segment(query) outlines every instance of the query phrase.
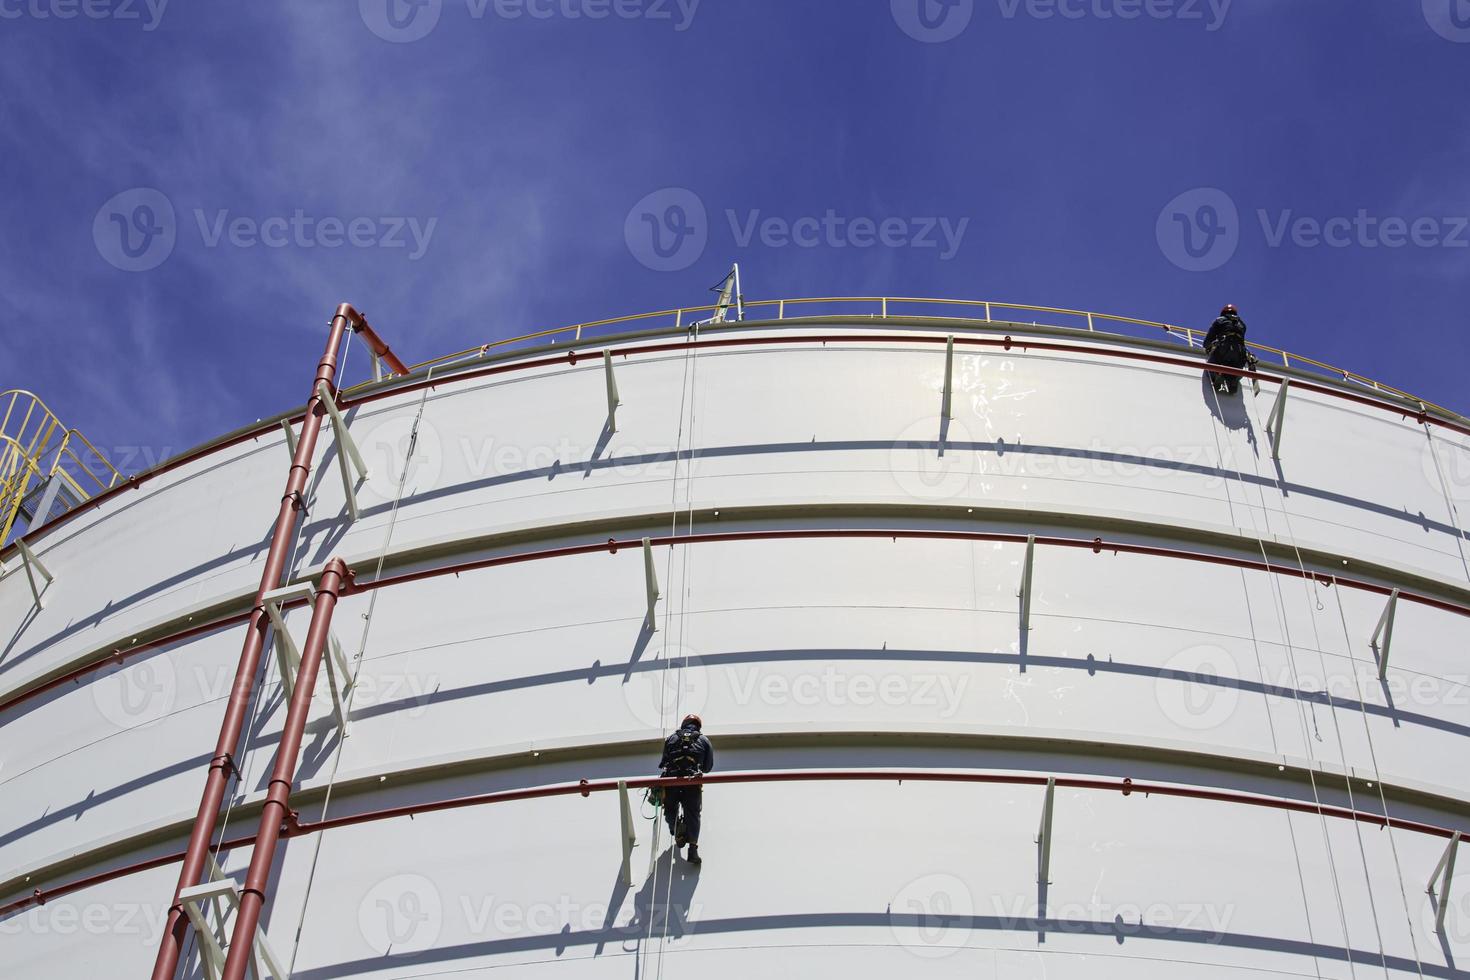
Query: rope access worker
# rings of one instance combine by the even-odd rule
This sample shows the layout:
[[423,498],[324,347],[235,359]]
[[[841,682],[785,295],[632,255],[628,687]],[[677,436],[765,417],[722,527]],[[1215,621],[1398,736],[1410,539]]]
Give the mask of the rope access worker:
[[[698,714],[689,714],[684,718],[678,731],[668,736],[664,744],[660,766],[663,776],[686,779],[694,778],[710,771],[714,763],[714,753],[709,739],[702,734],[702,721]],[[702,860],[698,851],[702,797],[702,785],[664,786],[662,795],[664,815],[677,849],[687,843],[689,847],[687,861],[699,865]]]
[[[1250,354],[1245,342],[1246,327],[1234,304],[1227,304],[1223,308],[1219,317],[1214,321],[1205,338],[1204,347],[1210,363],[1239,368],[1254,366],[1256,359]],[[1232,394],[1237,393],[1241,379],[1239,375],[1209,372],[1210,380],[1217,391]]]

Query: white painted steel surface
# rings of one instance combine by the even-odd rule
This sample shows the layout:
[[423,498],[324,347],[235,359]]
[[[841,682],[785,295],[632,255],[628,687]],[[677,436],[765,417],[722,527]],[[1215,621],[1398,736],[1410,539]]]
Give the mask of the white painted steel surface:
[[[1400,600],[1385,681],[1369,644],[1387,598],[1348,588],[1202,562],[1036,546],[1028,632],[1018,628],[1024,543],[832,538],[656,546],[656,631],[647,630],[644,555],[637,547],[437,577],[343,599],[334,627],[359,671],[348,739],[338,737],[324,680],[308,732],[296,799],[309,820],[335,777],[332,816],[494,790],[651,774],[659,735],[689,709],[703,713],[722,771],[869,767],[1125,776],[1346,806],[1462,829],[1470,827],[1470,618]],[[952,528],[1107,538],[1251,558],[1301,554],[1305,568],[1467,602],[1470,439],[1292,386],[1279,468],[1264,429],[1276,386],[1219,402],[1193,369],[1084,355],[954,349],[953,420],[941,418],[947,326],[934,342],[798,343],[613,357],[618,403],[614,433],[603,357],[400,394],[345,413],[370,472],[349,523],[330,426],[324,429],[291,579],[311,579],[336,554],[370,578],[381,554],[389,572],[565,543],[668,534],[672,511],[698,513],[692,532],[812,527]],[[511,966],[517,976],[807,976],[814,972],[1016,977],[1453,975],[1470,956],[1470,891],[1457,881],[1441,933],[1426,887],[1445,840],[1316,816],[1207,801],[1057,789],[1048,887],[1037,886],[1039,786],[903,783],[726,785],[706,790],[705,866],[695,873],[638,814],[633,888],[622,886],[617,794],[517,802],[369,823],[285,842],[266,910],[268,936],[301,978],[469,975]],[[0,904],[73,878],[182,848],[242,640],[235,625],[108,668],[0,714]],[[39,610],[20,567],[0,579],[0,699],[100,656],[159,626],[250,602],[286,471],[280,430],[146,482],[32,542],[56,578]],[[0,920],[0,962],[12,977],[140,976],[150,968],[176,865],[82,889]],[[229,835],[253,831],[286,705],[269,656]],[[241,847],[223,863],[241,875],[250,853]],[[792,337],[832,332],[804,322]],[[287,615],[300,640],[308,614]]]

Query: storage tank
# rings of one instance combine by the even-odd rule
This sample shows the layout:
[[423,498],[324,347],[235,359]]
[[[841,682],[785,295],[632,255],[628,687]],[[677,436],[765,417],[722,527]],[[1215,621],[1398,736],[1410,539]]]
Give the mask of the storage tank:
[[[1470,742],[1470,570],[1463,514],[1470,505],[1470,421],[1346,370],[1264,347],[1237,396],[1220,395],[1203,379],[1199,332],[1165,324],[1045,308],[878,297],[677,310],[550,331],[407,367],[350,306],[333,316],[322,363],[298,365],[306,402],[122,482],[74,493],[16,530],[0,581],[0,960],[14,977],[211,976],[247,967],[278,977],[567,976],[995,976],[999,977],[1460,976],[1470,951],[1470,903],[1453,863],[1470,810],[1464,757]],[[703,865],[674,848],[650,801],[662,738],[689,711],[701,714],[717,760],[704,785]],[[349,330],[373,349],[381,378],[350,387],[335,365]]]

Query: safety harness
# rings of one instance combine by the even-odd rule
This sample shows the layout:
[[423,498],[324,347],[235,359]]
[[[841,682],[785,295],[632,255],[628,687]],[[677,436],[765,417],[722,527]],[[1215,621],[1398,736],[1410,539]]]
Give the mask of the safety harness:
[[675,777],[690,777],[698,774],[699,770],[700,755],[698,745],[701,734],[697,728],[681,728],[676,734],[678,743],[664,769],[664,775]]

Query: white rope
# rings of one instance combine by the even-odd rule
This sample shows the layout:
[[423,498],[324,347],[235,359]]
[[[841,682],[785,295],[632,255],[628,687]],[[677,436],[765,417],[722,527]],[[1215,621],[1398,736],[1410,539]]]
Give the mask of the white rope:
[[[1343,946],[1352,976],[1356,975],[1336,859],[1315,776],[1316,758],[1312,744],[1312,734],[1308,731],[1307,714],[1302,704],[1300,678],[1295,659],[1295,645],[1293,641],[1278,577],[1268,573],[1273,602],[1285,647],[1286,657],[1292,673],[1293,693],[1302,730],[1302,735],[1308,756],[1308,775],[1314,803],[1318,813],[1343,934]],[[1264,539],[1248,501],[1245,501],[1245,509],[1263,561],[1268,567],[1271,563],[1264,545]],[[1234,447],[1228,441],[1231,468],[1235,469],[1242,491],[1245,487],[1244,472],[1239,465]],[[1257,492],[1263,514],[1268,514],[1264,496],[1259,487],[1260,476],[1259,468],[1253,465],[1257,478]],[[1212,385],[1211,392],[1216,404],[1217,414],[1222,420],[1224,416],[1216,388]]]
[[[1323,690],[1338,746],[1339,762],[1343,772],[1349,809],[1357,810],[1351,779],[1352,770],[1348,762],[1337,710],[1328,681],[1328,669],[1316,615],[1317,610],[1323,608],[1318,597],[1313,591],[1316,578],[1308,573],[1296,540],[1282,482],[1277,480],[1277,487],[1281,497],[1281,511],[1301,576],[1304,591],[1309,599],[1309,611],[1323,684]],[[1376,904],[1361,823],[1354,821],[1353,827],[1358,843],[1368,898],[1385,974],[1389,973],[1380,921]],[[1356,665],[1355,660],[1350,667],[1357,686]],[[1369,732],[1369,746],[1372,753],[1371,731]],[[1351,645],[1349,640],[1349,654],[1351,662]],[[1359,702],[1361,707],[1361,692],[1359,688]]]
[[1417,944],[1413,920],[1404,885],[1405,880],[1398,852],[1391,813],[1387,803],[1368,716],[1364,694],[1356,669],[1357,661],[1352,655],[1352,640],[1346,621],[1341,589],[1334,575],[1332,580],[1337,589],[1336,599],[1345,642],[1353,665],[1352,674],[1374,774],[1374,781],[1386,823],[1408,930],[1419,975],[1423,977],[1423,969]]
[[[432,386],[425,383],[411,430],[410,437],[382,545],[375,564],[374,581],[380,578],[396,526],[401,501],[417,448],[419,428],[423,418],[428,394]],[[351,681],[343,707],[343,718],[349,718],[356,693],[377,600],[381,590],[375,589],[371,592],[357,651],[353,656]],[[325,835],[316,834],[292,948],[289,972],[294,974],[306,917]],[[326,820],[330,806],[345,744],[345,734],[333,752],[333,761],[321,807],[320,820]],[[434,368],[430,368],[425,382],[431,382]]]
[[[670,522],[670,537],[677,535],[679,516],[678,495],[679,471],[683,453],[686,418],[690,434],[692,456],[695,376],[697,349],[686,347],[681,384],[681,396],[674,458],[675,464],[671,482]],[[666,732],[679,715],[682,705],[683,658],[676,667],[666,653],[660,683],[664,692],[668,691],[667,678],[672,667],[674,674],[674,697],[661,705],[660,717]],[[664,611],[664,635],[668,638],[672,622],[675,591],[672,575],[674,549],[671,545],[666,562],[665,577],[669,590],[669,598]],[[658,944],[660,973],[662,966],[662,951],[667,941],[669,907],[672,895],[673,865],[671,860],[662,907],[664,920]],[[653,944],[653,921],[657,911],[657,903],[650,902],[648,929],[639,969],[640,976],[644,972],[648,955]],[[661,827],[655,826],[652,844],[654,861],[650,895],[658,896],[658,874],[657,857],[661,841]],[[682,553],[681,586],[687,590],[688,547]],[[686,479],[686,500],[692,501],[692,458],[690,471]],[[681,649],[684,635],[683,601],[681,607],[679,645]],[[688,527],[692,531],[692,502]]]

